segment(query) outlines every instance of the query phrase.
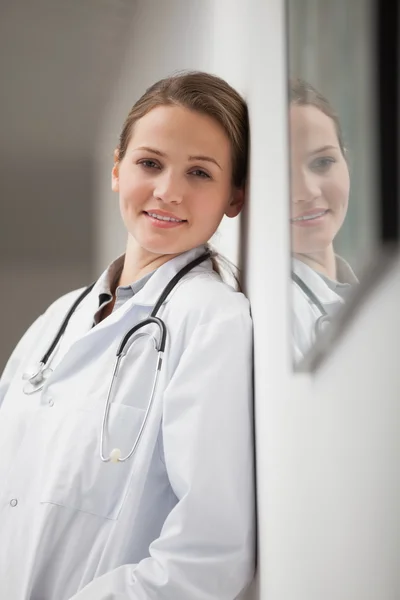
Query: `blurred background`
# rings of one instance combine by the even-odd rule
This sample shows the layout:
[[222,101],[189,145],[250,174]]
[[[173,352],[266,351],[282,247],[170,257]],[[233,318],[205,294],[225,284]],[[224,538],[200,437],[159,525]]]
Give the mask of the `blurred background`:
[[2,82],[0,96],[1,131],[0,146],[0,196],[1,200],[0,235],[1,342],[0,347],[0,369],[4,364],[10,351],[26,328],[52,301],[65,292],[90,282],[96,270],[95,254],[96,234],[94,183],[95,155],[100,125],[119,72],[119,66],[127,44],[134,11],[133,2],[116,0],[34,0],[2,0],[0,11],[0,78]]

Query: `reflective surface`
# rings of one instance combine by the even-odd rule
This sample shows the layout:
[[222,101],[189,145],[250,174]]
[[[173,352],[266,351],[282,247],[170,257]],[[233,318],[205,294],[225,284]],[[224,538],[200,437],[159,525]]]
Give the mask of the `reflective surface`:
[[322,331],[328,327],[354,290],[373,257],[377,246],[376,189],[376,164],[374,152],[376,142],[373,67],[372,5],[366,0],[337,0],[333,3],[317,0],[288,0],[289,41],[289,102],[291,217],[293,300],[293,346],[295,363],[299,364],[304,356],[308,354]]

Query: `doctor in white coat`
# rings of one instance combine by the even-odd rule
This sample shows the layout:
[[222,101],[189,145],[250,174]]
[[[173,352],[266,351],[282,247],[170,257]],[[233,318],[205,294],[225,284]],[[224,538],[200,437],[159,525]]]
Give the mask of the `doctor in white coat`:
[[344,221],[348,207],[350,180],[345,147],[339,120],[327,99],[310,84],[299,78],[290,82],[290,135],[291,157],[291,212],[293,303],[292,335],[295,362],[299,362],[314,344],[318,334],[340,308],[357,280],[349,264],[334,252],[333,242]]
[[[243,206],[247,159],[248,121],[245,102],[226,82],[205,73],[185,73],[153,85],[133,107],[122,130],[112,173],[112,188],[119,194],[121,214],[129,236],[125,255],[116,259],[75,307],[40,377],[34,367],[50,348],[63,321],[83,290],[74,291],[56,301],[28,330],[13,353],[2,376],[0,391],[0,598],[12,600],[234,600],[251,581],[254,569],[254,506],[251,365],[252,329],[247,298],[221,281],[206,245],[225,214],[234,218]],[[185,274],[162,302],[157,315],[166,325],[165,350],[154,395],[151,390],[159,356],[155,349],[160,340],[158,325],[152,323],[130,336],[109,397],[116,353],[126,333],[150,314],[165,287],[180,270],[198,258],[197,265]]]

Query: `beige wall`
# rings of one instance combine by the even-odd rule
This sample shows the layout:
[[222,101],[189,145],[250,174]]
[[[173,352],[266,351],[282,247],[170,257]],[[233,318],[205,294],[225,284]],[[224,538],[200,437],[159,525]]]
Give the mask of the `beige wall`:
[[0,123],[1,127],[0,148],[0,372],[17,341],[30,323],[59,295],[90,282],[94,274],[95,205],[93,183],[93,162],[96,134],[105,105],[109,99],[135,8],[135,0],[68,2],[49,0],[20,0],[16,2],[2,2],[0,12]]
[[20,337],[33,320],[57,297],[90,281],[93,261],[92,182],[90,161],[63,160],[53,157],[27,156],[17,156],[13,160],[8,156],[2,159],[2,175],[0,182],[1,215],[0,222],[0,288],[1,300],[0,323],[0,370]]

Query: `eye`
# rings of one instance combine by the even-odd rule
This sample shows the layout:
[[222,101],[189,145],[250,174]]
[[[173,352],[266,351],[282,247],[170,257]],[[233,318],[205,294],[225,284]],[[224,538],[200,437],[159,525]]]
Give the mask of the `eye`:
[[160,168],[159,164],[154,161],[150,159],[144,159],[146,160],[142,160],[138,161],[138,164],[142,165],[144,168],[149,169],[157,168],[158,169]]
[[310,165],[310,169],[314,171],[319,173],[323,173],[327,172],[336,161],[333,157],[319,157],[312,161]]
[[190,172],[190,175],[194,175],[196,177],[207,179],[211,179],[210,175],[201,169],[195,169]]

